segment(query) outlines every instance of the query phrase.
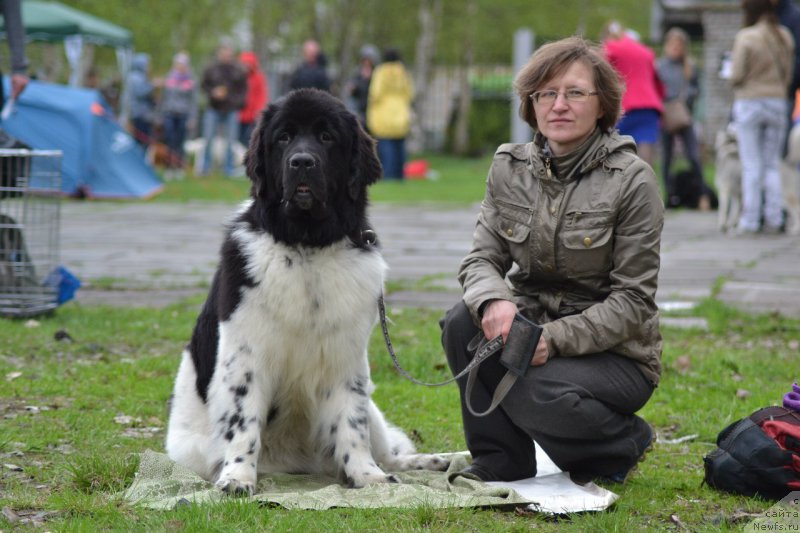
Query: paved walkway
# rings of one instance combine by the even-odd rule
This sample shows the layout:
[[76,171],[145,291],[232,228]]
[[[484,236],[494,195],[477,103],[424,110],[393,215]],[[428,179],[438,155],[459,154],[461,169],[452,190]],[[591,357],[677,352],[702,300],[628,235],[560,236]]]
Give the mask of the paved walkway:
[[[140,202],[126,203],[66,201],[62,206],[61,262],[85,284],[77,294],[77,301],[87,304],[162,306],[191,294],[205,292],[214,270],[224,223],[234,210],[235,206],[201,203],[171,204]],[[732,305],[752,311],[775,311],[800,318],[800,237],[778,236],[737,237],[720,234],[716,229],[716,212],[668,211],[662,243],[662,267],[657,300],[664,309],[687,306],[712,293],[720,279],[719,298]],[[380,204],[371,208],[371,219],[382,242],[386,260],[390,266],[389,281],[403,289],[394,292],[387,304],[446,308],[461,297],[455,274],[462,257],[468,252],[478,206],[451,208],[436,206],[390,206]]]

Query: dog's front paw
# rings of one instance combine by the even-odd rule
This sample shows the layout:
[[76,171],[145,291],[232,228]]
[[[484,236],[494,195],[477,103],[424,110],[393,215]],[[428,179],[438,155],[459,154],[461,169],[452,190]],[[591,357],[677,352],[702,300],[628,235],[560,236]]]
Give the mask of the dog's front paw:
[[406,454],[392,457],[381,464],[386,468],[393,471],[425,470],[438,471],[446,471],[450,464],[450,460],[442,456],[434,454]]
[[346,476],[346,483],[349,488],[361,488],[367,485],[382,483],[401,483],[400,479],[392,474],[386,474],[381,471],[374,473],[365,472],[357,476]]
[[234,496],[253,496],[255,488],[255,483],[251,482],[245,482],[235,479],[221,479],[216,482],[217,489],[218,488],[229,495]]
[[434,454],[418,454],[415,469],[422,470],[443,471],[447,470],[450,464],[450,459]]
[[219,489],[228,494],[234,496],[250,496],[254,493],[256,481],[256,473],[254,468],[246,468],[240,464],[236,464],[223,470],[218,479],[216,485]]

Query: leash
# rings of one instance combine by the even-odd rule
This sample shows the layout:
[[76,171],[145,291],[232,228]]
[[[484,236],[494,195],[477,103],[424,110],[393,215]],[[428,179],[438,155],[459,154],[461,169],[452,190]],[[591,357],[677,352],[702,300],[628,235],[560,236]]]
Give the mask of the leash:
[[[386,347],[398,372],[404,377],[413,383],[428,387],[440,387],[451,383],[468,374],[465,393],[465,404],[470,413],[477,417],[483,417],[494,411],[508,393],[520,375],[524,375],[524,371],[509,369],[503,377],[495,390],[489,408],[482,412],[476,412],[473,408],[470,400],[479,365],[491,356],[503,349],[504,343],[501,335],[487,341],[482,332],[478,332],[468,345],[467,350],[476,352],[474,357],[464,369],[452,378],[439,383],[429,383],[419,380],[414,377],[402,367],[395,352],[389,335],[383,291],[378,298],[378,304],[381,327]],[[365,229],[362,233],[362,239],[365,244],[371,247],[377,247],[377,236],[373,230]]]
[[392,345],[388,330],[384,299],[382,292],[378,299],[378,303],[381,326],[386,346],[396,368],[400,374],[410,381],[416,384],[429,387],[438,387],[451,383],[468,374],[464,397],[466,407],[473,416],[480,417],[486,416],[496,409],[514,385],[520,374],[512,370],[508,370],[495,389],[490,405],[484,412],[478,412],[472,407],[470,399],[476,378],[478,366],[491,356],[503,349],[503,341],[500,335],[487,342],[482,332],[478,333],[469,344],[467,348],[470,352],[477,348],[475,356],[463,370],[453,377],[445,381],[436,383],[429,383],[418,380],[408,373],[400,364]]

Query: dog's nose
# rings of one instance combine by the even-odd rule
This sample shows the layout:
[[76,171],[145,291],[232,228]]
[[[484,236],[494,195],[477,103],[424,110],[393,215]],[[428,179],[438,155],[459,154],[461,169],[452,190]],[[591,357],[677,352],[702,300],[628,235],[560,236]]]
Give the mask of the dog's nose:
[[299,153],[291,156],[289,160],[289,167],[294,170],[305,169],[309,169],[313,168],[316,164],[315,160],[313,156],[307,153]]

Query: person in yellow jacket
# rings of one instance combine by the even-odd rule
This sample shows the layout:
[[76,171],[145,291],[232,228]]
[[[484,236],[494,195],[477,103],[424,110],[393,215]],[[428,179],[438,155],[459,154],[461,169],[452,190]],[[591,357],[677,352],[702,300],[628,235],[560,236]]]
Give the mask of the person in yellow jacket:
[[405,160],[405,139],[409,132],[411,119],[411,104],[413,97],[413,84],[397,50],[390,48],[385,51],[383,61],[375,70],[370,84],[367,111],[367,126],[369,131],[378,141],[377,149],[386,179],[402,179]]

